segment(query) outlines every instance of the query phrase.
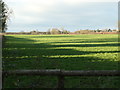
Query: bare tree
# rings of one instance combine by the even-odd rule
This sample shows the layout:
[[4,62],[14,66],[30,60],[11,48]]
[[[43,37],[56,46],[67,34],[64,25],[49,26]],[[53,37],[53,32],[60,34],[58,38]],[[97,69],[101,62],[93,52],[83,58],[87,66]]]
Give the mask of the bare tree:
[[7,23],[9,19],[10,21],[10,15],[12,12],[12,10],[10,10],[3,0],[0,0],[0,32],[3,33],[7,30]]

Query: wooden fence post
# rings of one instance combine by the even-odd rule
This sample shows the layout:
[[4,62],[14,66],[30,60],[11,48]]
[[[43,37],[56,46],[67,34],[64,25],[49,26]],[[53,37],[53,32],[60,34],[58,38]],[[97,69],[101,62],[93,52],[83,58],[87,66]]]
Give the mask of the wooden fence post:
[[58,87],[56,88],[64,88],[64,80],[63,71],[60,69],[58,77]]
[[64,76],[60,75],[59,77],[58,75],[58,88],[64,88]]

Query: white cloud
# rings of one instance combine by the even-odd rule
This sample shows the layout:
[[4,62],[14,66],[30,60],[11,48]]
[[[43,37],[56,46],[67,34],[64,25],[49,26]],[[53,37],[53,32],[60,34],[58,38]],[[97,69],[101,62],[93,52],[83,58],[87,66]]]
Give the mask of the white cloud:
[[78,2],[76,3],[83,2],[118,2],[120,0],[4,0],[4,1],[11,2],[41,2],[45,3],[43,2],[51,4],[50,3],[52,2],[53,4],[53,1],[55,2],[58,1],[64,1],[69,3],[70,2]]
[[12,8],[14,12],[15,22],[17,22],[17,23],[22,21],[23,23],[23,21],[29,24],[32,23],[37,23],[38,21],[40,22],[41,20],[41,22],[45,19],[39,16],[47,12],[52,6],[52,4],[53,6],[55,2],[53,1],[55,0],[51,0],[51,2],[49,2],[46,0],[47,1],[41,0],[9,0],[10,1],[7,1],[9,7],[10,5],[10,8]]
[[[46,27],[50,25],[54,25],[63,24],[68,25],[66,24],[73,25],[79,25],[80,22],[83,22],[84,24],[87,23],[83,21],[86,21],[88,22],[91,21],[90,17],[94,17],[93,18],[92,20],[95,22],[98,21],[101,23],[97,18],[94,18],[95,16],[99,16],[105,13],[100,12],[105,9],[101,9],[101,7],[96,9],[95,7],[93,11],[91,8],[90,9],[86,2],[118,2],[118,0],[5,0],[10,8],[12,8],[14,12],[15,19],[13,19],[12,24],[13,22],[12,26],[13,28],[15,24],[21,25],[26,24],[31,25],[33,24],[34,26],[39,24],[46,25]],[[98,5],[94,6],[97,7],[97,6]],[[100,10],[98,11],[97,9],[98,9]],[[88,21],[86,20],[89,19]]]

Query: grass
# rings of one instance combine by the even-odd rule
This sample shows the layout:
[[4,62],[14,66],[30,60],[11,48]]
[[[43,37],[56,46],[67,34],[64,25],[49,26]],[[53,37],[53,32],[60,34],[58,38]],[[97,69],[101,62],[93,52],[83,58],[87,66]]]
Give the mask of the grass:
[[[118,47],[119,43],[118,42],[118,37],[117,33],[112,35],[6,35],[7,40],[4,48],[3,49],[3,69],[6,70],[11,70],[32,69],[55,69],[74,70],[118,70],[118,61],[119,63],[118,56],[119,52]],[[66,77],[65,82],[65,87],[68,88],[114,88],[119,87],[118,82],[119,77]],[[37,87],[42,88],[49,87],[53,87],[55,88],[57,84],[57,77],[51,77],[45,76],[47,77],[37,76],[32,77],[24,76],[20,77],[16,76],[9,76],[5,79],[3,87],[7,88],[11,88],[28,87]]]

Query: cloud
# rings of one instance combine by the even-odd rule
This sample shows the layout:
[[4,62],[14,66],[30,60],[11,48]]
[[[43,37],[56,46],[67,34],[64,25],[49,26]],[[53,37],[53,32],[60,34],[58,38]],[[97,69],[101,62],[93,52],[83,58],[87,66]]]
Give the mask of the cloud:
[[[64,26],[73,28],[78,28],[79,26],[83,26],[85,27],[96,24],[97,25],[102,25],[104,19],[104,23],[108,23],[107,25],[112,23],[113,25],[116,20],[117,14],[117,9],[115,5],[117,5],[117,4],[117,0],[89,0],[89,2],[93,2],[88,4],[88,0],[7,0],[6,1],[10,7],[11,8],[13,9],[14,13],[14,18],[11,23],[9,29],[19,29],[19,30],[23,28],[26,29],[38,28],[45,29],[49,27],[59,27]],[[116,2],[116,3],[107,3],[109,2]],[[20,28],[15,28],[15,27],[19,27]]]
[[7,2],[13,2],[11,3],[16,2],[37,2],[48,3],[46,4],[50,3],[48,4],[58,1],[56,2],[60,1],[68,3],[73,3],[86,2],[118,2],[120,0],[3,0]]
[[50,2],[47,0],[11,0],[7,1],[7,2],[11,9],[12,8],[14,12],[14,14],[16,21],[21,21],[19,20],[24,21],[27,23],[35,23],[36,21],[36,24],[38,20],[41,21],[45,20],[41,17],[39,16],[42,15],[48,11],[49,11],[49,8],[50,10],[52,6],[56,4],[55,3],[54,1],[56,0],[50,0]]

